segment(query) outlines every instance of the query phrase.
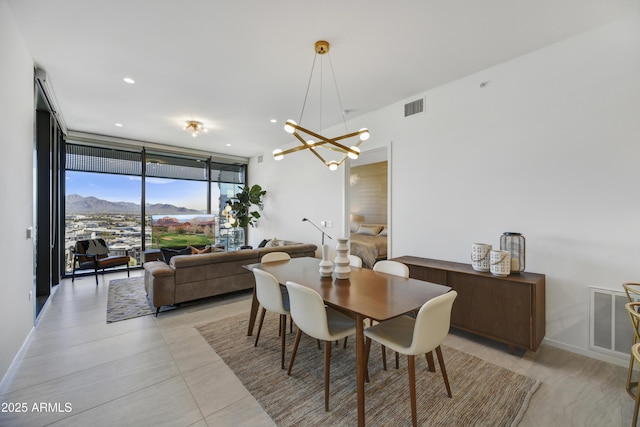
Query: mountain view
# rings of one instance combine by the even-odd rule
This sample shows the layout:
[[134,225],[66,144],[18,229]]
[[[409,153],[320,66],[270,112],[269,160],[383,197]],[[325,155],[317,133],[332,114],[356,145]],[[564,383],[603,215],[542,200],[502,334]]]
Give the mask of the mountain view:
[[[66,214],[98,214],[102,213],[119,214],[140,214],[141,210],[140,204],[128,202],[114,202],[97,198],[92,196],[88,197],[73,194],[66,196]],[[179,207],[169,204],[151,204],[147,203],[145,207],[147,215],[162,214],[194,214],[203,213],[200,211],[183,207]]]

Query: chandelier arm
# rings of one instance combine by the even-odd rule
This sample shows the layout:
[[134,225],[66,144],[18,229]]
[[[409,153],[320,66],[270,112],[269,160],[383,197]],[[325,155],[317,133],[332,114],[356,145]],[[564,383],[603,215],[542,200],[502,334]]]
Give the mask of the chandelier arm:
[[[332,139],[327,138],[321,135],[297,125],[291,125],[296,129],[308,134],[309,135],[321,140],[324,143],[313,144],[316,145],[321,145],[327,143],[338,147],[348,152],[355,154],[360,154],[352,149],[334,141],[337,139],[346,139],[344,138],[355,136],[359,134],[358,132]],[[302,138],[298,138],[306,144],[308,144]]]
[[325,159],[318,153],[314,150],[312,146],[307,143],[297,132],[294,132],[294,136],[303,143],[304,147],[304,148],[308,148],[316,157],[324,163],[326,164],[327,163]]
[[335,141],[341,140],[357,136],[361,133],[359,132],[354,132],[340,136],[332,138]]
[[300,151],[308,149],[311,149],[311,147],[303,146],[296,146],[296,147],[286,150],[283,151],[278,153],[279,156],[282,156]]
[[348,156],[345,154],[339,162],[337,162],[338,167],[339,166],[345,161]]

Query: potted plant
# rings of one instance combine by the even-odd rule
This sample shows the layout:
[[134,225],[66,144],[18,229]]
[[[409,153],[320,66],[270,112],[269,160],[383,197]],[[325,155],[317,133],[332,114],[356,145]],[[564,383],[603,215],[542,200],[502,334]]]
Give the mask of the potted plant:
[[261,216],[258,211],[251,211],[252,206],[256,205],[261,211],[263,208],[262,198],[267,192],[259,185],[240,187],[240,192],[235,195],[235,198],[227,201],[227,206],[225,210],[230,213],[235,220],[229,222],[235,227],[247,227],[248,225],[255,226],[259,217]]

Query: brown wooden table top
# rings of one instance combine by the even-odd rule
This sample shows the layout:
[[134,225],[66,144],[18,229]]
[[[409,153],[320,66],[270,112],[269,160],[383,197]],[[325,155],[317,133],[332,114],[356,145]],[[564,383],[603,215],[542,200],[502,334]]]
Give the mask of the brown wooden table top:
[[318,292],[327,304],[336,307],[379,321],[387,320],[420,308],[426,301],[450,291],[450,287],[410,278],[406,278],[378,272],[368,269],[351,267],[350,279],[336,279],[332,277],[321,277],[319,273],[319,258],[302,257],[284,261],[277,261],[264,264],[259,263],[243,266],[247,269],[259,268],[274,275],[283,286],[289,280],[308,287]]

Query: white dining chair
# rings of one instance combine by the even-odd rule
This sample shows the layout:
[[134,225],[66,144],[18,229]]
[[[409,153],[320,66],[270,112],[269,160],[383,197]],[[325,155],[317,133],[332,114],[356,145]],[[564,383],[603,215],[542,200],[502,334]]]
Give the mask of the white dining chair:
[[435,350],[438,360],[448,396],[452,396],[441,348],[441,344],[449,333],[452,306],[457,295],[457,291],[452,291],[427,301],[420,309],[416,317],[402,316],[380,323],[365,329],[367,356],[367,360],[372,339],[399,353],[407,355],[408,363],[409,383],[413,426],[417,426],[415,367],[415,356],[429,353]]
[[397,261],[389,260],[382,260],[375,263],[372,270],[407,278],[409,277],[409,268],[404,264]]
[[[396,261],[390,260],[382,260],[375,263],[372,270],[402,277],[407,278],[409,277],[409,268],[404,264]],[[383,369],[386,370],[387,369],[386,356],[386,352],[384,344],[382,347],[382,353]],[[400,368],[399,367],[399,355],[396,351],[395,355],[396,369]]]
[[286,330],[287,316],[289,313],[289,299],[287,293],[283,294],[277,279],[270,273],[254,268],[253,271],[255,277],[256,287],[256,294],[258,301],[262,306],[262,310],[255,342],[254,346],[257,347],[261,332],[266,311],[270,311],[279,315],[280,319],[281,353],[281,369],[284,369],[286,338]]
[[[289,253],[285,252],[277,251],[267,253],[261,257],[261,263],[267,263],[279,261],[285,261],[291,259]],[[280,289],[284,299],[288,299],[288,295],[285,287],[281,287]],[[293,330],[293,322],[290,322],[290,332],[294,331]],[[282,330],[282,325],[281,323],[280,327]],[[281,318],[280,322],[283,323]]]
[[350,266],[361,268],[363,263],[361,258],[355,255],[349,254],[348,253],[349,262]]
[[353,319],[325,305],[321,297],[316,291],[296,283],[288,281],[286,285],[290,299],[290,313],[298,328],[289,364],[288,375],[291,375],[292,369],[300,339],[303,332],[313,338],[324,341],[325,350],[324,357],[325,410],[329,412],[329,394],[330,362],[332,342],[356,333],[356,324]]
[[277,252],[270,252],[263,255],[261,259],[261,263],[275,262],[276,261],[290,260],[291,258],[289,254],[285,252],[281,252],[275,251]]

